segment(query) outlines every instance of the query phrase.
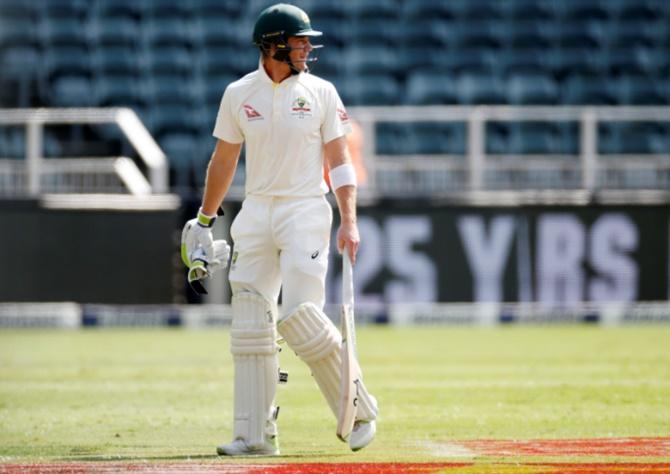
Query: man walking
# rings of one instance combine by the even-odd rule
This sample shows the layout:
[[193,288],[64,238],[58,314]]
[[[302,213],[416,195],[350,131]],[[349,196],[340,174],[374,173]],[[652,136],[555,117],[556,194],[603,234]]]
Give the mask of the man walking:
[[[231,227],[234,249],[229,277],[232,290],[233,323],[231,333],[231,348],[235,369],[234,433],[232,442],[216,448],[219,455],[279,455],[276,420],[278,411],[274,403],[278,375],[277,332],[308,366],[331,409],[337,418],[341,364],[341,335],[323,311],[332,211],[324,195],[329,190],[323,179],[324,158],[330,170],[330,183],[337,200],[341,221],[337,234],[338,250],[347,249],[354,263],[360,239],[356,219],[356,177],[346,145],[346,134],[352,131],[347,114],[334,85],[309,73],[310,52],[319,47],[309,41],[323,33],[313,30],[307,13],[292,5],[276,4],[262,11],[254,25],[253,41],[261,53],[258,69],[229,85],[223,95],[214,130],[217,143],[208,168],[204,194],[196,225],[191,225],[186,232],[191,245],[200,246],[211,259],[214,253],[210,228],[233,179],[242,144],[246,143],[246,169],[245,200]],[[372,441],[376,432],[377,402],[360,382],[357,418],[349,442],[352,450],[362,449]],[[282,316],[276,314],[280,289],[282,293]]]

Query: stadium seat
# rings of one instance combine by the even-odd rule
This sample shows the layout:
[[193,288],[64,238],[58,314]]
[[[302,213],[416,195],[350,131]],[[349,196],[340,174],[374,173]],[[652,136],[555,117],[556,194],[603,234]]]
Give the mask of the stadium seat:
[[357,19],[351,23],[351,35],[348,40],[356,42],[359,44],[382,45],[388,48],[393,48],[402,43],[407,39],[404,33],[404,24],[401,28],[400,20],[393,18],[371,18],[369,19]]
[[102,46],[118,46],[135,47],[138,43],[140,39],[139,29],[137,21],[130,17],[114,17],[110,18],[98,18],[90,22],[89,31],[89,37],[92,42]]
[[575,20],[608,20],[610,13],[608,6],[608,0],[595,0],[581,1],[563,1],[555,2],[556,12],[563,23],[568,23]]
[[494,0],[451,0],[451,2],[454,14],[457,19],[467,21],[477,21],[482,19],[491,20],[501,19],[504,13],[504,9],[502,6],[502,2]]
[[485,125],[485,142],[484,146],[487,154],[491,155],[504,154],[508,154],[510,153],[508,141],[509,139],[509,124],[502,122],[496,122],[488,121]]
[[195,0],[191,6],[193,17],[200,18],[239,18],[243,12],[245,7],[244,2],[213,0]]
[[397,81],[392,76],[375,74],[367,76],[337,78],[335,83],[345,105],[396,105],[400,99],[400,89]]
[[83,107],[95,105],[94,100],[94,91],[91,79],[85,75],[63,75],[58,77],[51,83],[50,98],[50,105],[58,107]]
[[159,145],[168,158],[171,166],[183,171],[190,170],[192,165],[194,156],[198,149],[198,145],[195,134],[190,133],[176,132],[172,132],[161,135],[158,139]]
[[170,103],[165,105],[159,104],[154,104],[147,108],[147,121],[150,125],[152,133],[156,135],[162,135],[168,133],[185,133],[183,132],[197,133],[197,123],[194,116],[195,115],[193,104],[175,103]]
[[307,9],[311,20],[315,27],[318,23],[317,19],[326,18],[332,18],[340,20],[348,19],[349,15],[349,10],[347,4],[339,0],[319,0],[311,3]]
[[501,104],[505,103],[505,97],[502,85],[498,77],[489,74],[477,73],[467,73],[459,76],[456,82],[456,87],[458,100],[463,104]]
[[455,9],[452,2],[429,0],[406,0],[403,4],[403,18],[407,18],[412,23],[418,20],[423,20],[430,18],[437,20],[446,20],[455,18],[456,14]]
[[609,48],[653,47],[655,43],[657,35],[659,34],[657,30],[662,27],[656,23],[645,20],[619,19],[620,20],[610,21],[604,25],[604,38]]
[[577,155],[578,133],[577,124],[559,122],[555,123],[541,122],[487,122],[486,127],[486,149],[488,154],[495,155],[514,155],[537,154],[560,155]]
[[4,126],[0,128],[0,159],[23,159],[25,156],[25,127],[21,126]]
[[351,48],[345,49],[342,53],[346,59],[345,63],[349,73],[354,75],[363,74],[378,74],[382,75],[389,74],[393,74],[399,65],[397,55],[388,48],[381,45],[361,45]]
[[[352,29],[349,22],[345,23],[343,21],[336,18],[329,17],[312,21],[313,27],[323,32],[323,36],[315,39],[315,43],[324,45],[327,51],[332,47],[341,48],[348,44],[352,41]],[[357,31],[360,35],[363,31],[366,36],[370,31],[358,29]]]
[[597,49],[582,47],[570,47],[556,50],[548,55],[551,69],[554,74],[558,79],[562,79],[575,76],[589,76],[598,75],[604,72],[603,55]]
[[26,45],[16,45],[18,46],[5,47],[0,49],[0,64],[2,64],[2,78],[24,78],[36,76],[39,70],[40,72],[41,54],[39,49],[35,47]]
[[476,73],[483,73],[494,74],[496,62],[498,58],[498,50],[483,47],[481,48],[457,48],[448,50],[441,54],[436,55],[436,59],[440,61],[435,68],[452,74],[460,74],[473,72]]
[[552,55],[547,53],[547,51],[542,49],[505,49],[493,55],[492,69],[505,76],[517,73],[553,73]]
[[176,45],[165,45],[146,50],[142,56],[144,66],[149,73],[154,75],[165,74],[190,74],[194,65],[188,48]]
[[553,19],[555,14],[552,2],[537,0],[507,0],[500,2],[506,17],[514,21],[544,21]]
[[598,152],[602,154],[646,154],[660,152],[669,152],[667,150],[658,149],[659,143],[663,143],[657,138],[667,131],[656,123],[644,122],[611,122],[607,123],[600,123],[598,127],[599,140],[598,141]]
[[378,155],[398,155],[415,154],[418,147],[411,123],[403,122],[377,122],[375,129],[375,150]]
[[97,77],[94,82],[96,103],[100,106],[127,106],[143,108],[147,105],[144,92],[140,82],[135,75],[115,75],[107,74]]
[[104,19],[119,18],[125,18],[137,21],[141,18],[143,11],[143,3],[136,0],[99,0],[93,3],[92,15],[94,16],[103,17]]
[[85,75],[89,77],[92,75],[92,63],[88,48],[75,45],[69,45],[60,47],[56,46],[47,48],[44,52],[44,61],[43,68],[48,78],[52,79],[57,76],[62,75]]
[[[208,48],[235,48],[241,40],[233,24],[232,20],[219,18],[215,16],[204,16],[196,19],[193,24],[194,26],[193,32],[194,40],[204,51]],[[251,40],[245,45],[250,46]]]
[[35,2],[27,2],[24,0],[2,0],[0,3],[0,19],[5,20],[7,24],[17,21],[36,21],[39,15],[39,5]]
[[358,0],[348,4],[349,13],[355,17],[360,19],[369,20],[381,18],[384,19],[392,19],[398,17],[399,7],[395,0]]
[[457,154],[464,155],[466,151],[466,128],[464,123],[434,122],[418,122],[411,124],[411,132],[414,136],[414,142],[416,145],[416,152],[420,154]]
[[650,76],[640,75],[623,75],[617,79],[614,83],[617,98],[619,103],[623,105],[668,105],[668,82],[662,79],[656,80]]
[[342,51],[339,47],[331,46],[317,51],[316,55],[317,61],[309,64],[310,70],[316,75],[327,79],[331,77],[345,74],[347,65],[346,65]]
[[446,53],[438,54],[426,54],[426,50],[425,46],[420,46],[400,45],[397,51],[398,66],[402,68],[397,71],[400,73],[404,72],[408,76],[412,71],[421,70],[435,70],[442,71],[446,69],[444,57]]
[[[198,110],[195,116],[197,132],[200,136],[201,144],[200,152],[198,156],[200,160],[209,159],[210,156],[214,148],[215,140],[212,135],[215,125],[221,96],[215,103],[211,103]],[[206,141],[210,145],[205,145]]]
[[507,78],[507,90],[506,94],[508,103],[515,105],[525,105],[530,104],[545,105],[549,105],[558,103],[560,94],[559,88],[552,75],[541,72],[530,73],[516,73]]
[[575,75],[567,78],[563,84],[562,93],[562,102],[569,105],[614,105],[616,102],[616,97],[612,91],[612,85],[609,78],[598,76],[587,76]]
[[661,17],[663,13],[663,5],[668,3],[663,0],[609,0],[608,5],[611,15],[623,20],[639,20],[652,21]]
[[185,77],[179,74],[168,74],[164,75],[152,75],[147,83],[147,98],[150,104],[189,104],[193,102],[194,98],[194,90],[190,81]]
[[234,55],[238,52],[237,48],[231,47],[218,47],[214,48],[204,47],[194,50],[192,58],[192,65],[198,73],[206,76],[214,74],[219,74],[231,71],[231,62]]
[[459,48],[501,48],[503,45],[503,31],[499,22],[489,21],[456,22],[448,27],[446,30],[448,44],[452,47]]
[[554,125],[546,122],[522,122],[508,124],[508,148],[507,153],[514,154],[554,154],[559,152],[560,148],[557,137],[558,133]]
[[161,18],[188,18],[192,12],[192,2],[177,2],[173,0],[143,0],[143,14],[147,17],[154,19]]
[[454,77],[440,72],[434,72],[414,71],[408,76],[405,93],[405,104],[416,105],[455,104],[458,100],[457,92]]
[[25,46],[38,47],[40,42],[40,38],[38,34],[36,22],[29,18],[20,17],[15,19],[2,17],[0,15],[0,48],[16,46]]
[[402,45],[413,47],[420,47],[424,49],[424,55],[437,54],[432,48],[439,48],[443,46],[450,46],[450,38],[454,33],[449,31],[448,26],[443,22],[429,20],[423,19],[414,21],[403,25],[403,38]]
[[229,57],[229,67],[228,71],[238,77],[241,77],[249,73],[258,69],[259,65],[259,61],[260,53],[256,47],[249,45],[245,45],[242,49],[238,48],[235,52],[234,50]]
[[99,47],[92,53],[92,59],[93,69],[100,75],[135,75],[139,73],[141,66],[141,57],[133,47],[117,45]]
[[644,52],[640,53],[641,57],[641,62],[645,65],[645,69],[644,73],[651,75],[660,79],[664,77],[666,78],[670,77],[670,54],[668,54],[668,49],[661,47],[656,47],[652,49],[645,49]]
[[87,0],[49,0],[44,2],[40,2],[44,15],[52,19],[60,18],[61,19],[73,19],[81,21],[87,16],[89,6]]
[[625,74],[632,74],[643,75],[652,73],[655,66],[647,48],[633,47],[628,47],[619,49],[613,49],[603,52],[602,59],[604,71],[613,77],[619,76]]
[[652,153],[670,155],[670,122],[663,123],[657,123],[655,130],[651,137],[650,148]]
[[580,133],[579,124],[575,122],[565,122],[555,122],[554,127],[556,132],[555,151],[557,154],[572,155],[576,155],[579,153],[580,141]]
[[545,51],[550,48],[556,40],[557,32],[554,23],[546,21],[530,21],[518,22],[510,23],[502,23],[500,29],[504,44],[506,47],[517,50],[523,50],[528,49],[537,50],[541,49]]
[[181,46],[179,47],[189,46],[192,42],[191,33],[185,19],[181,18],[165,18],[161,19],[154,19],[143,21],[140,28],[143,41],[150,47],[167,46]]
[[227,86],[231,83],[239,79],[239,76],[233,75],[229,73],[224,73],[217,75],[212,75],[204,78],[208,103],[211,103],[215,105],[217,109]]
[[54,18],[43,21],[41,27],[42,37],[42,41],[45,45],[56,46],[87,46],[87,41],[82,29],[82,21],[73,17],[64,17],[62,18]]
[[581,20],[563,21],[559,22],[556,31],[556,36],[558,44],[561,48],[586,49],[602,48],[605,42],[605,34],[603,22],[598,21]]

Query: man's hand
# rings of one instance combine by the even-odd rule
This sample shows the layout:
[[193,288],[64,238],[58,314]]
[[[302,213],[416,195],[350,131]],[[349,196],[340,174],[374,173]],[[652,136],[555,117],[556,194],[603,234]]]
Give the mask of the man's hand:
[[214,241],[211,230],[215,218],[203,214],[199,212],[197,217],[187,222],[182,232],[181,249],[181,257],[183,262],[188,269],[188,282],[197,293],[206,294],[207,292],[201,282],[217,270],[226,268],[230,254],[230,247],[224,239]]
[[208,216],[204,214],[199,210],[197,217],[188,221],[183,228],[182,237],[182,260],[186,266],[190,266],[190,254],[200,247],[202,248],[208,261],[212,262],[215,258],[214,251],[214,241],[211,229],[217,216]]
[[353,265],[356,260],[356,256],[360,240],[359,231],[356,222],[348,222],[346,221],[341,223],[337,233],[337,242],[338,250],[341,254],[346,246],[352,263]]

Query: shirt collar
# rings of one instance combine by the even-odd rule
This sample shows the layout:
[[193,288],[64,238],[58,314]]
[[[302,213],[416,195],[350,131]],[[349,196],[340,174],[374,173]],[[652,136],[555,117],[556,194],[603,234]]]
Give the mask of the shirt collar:
[[[259,79],[263,82],[273,85],[275,84],[271,77],[267,73],[263,65],[262,60],[262,56],[259,60],[258,68],[259,72]],[[281,83],[294,80],[298,81],[306,73],[302,72],[298,74],[290,76]]]

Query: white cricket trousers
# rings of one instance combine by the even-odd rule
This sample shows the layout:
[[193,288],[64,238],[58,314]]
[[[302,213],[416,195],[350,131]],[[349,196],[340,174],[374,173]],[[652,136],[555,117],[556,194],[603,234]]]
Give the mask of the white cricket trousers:
[[233,294],[242,291],[257,292],[271,302],[277,302],[281,289],[282,295],[283,316],[291,314],[301,303],[310,302],[322,309],[325,302],[325,278],[327,270],[330,234],[332,223],[332,209],[325,196],[309,197],[275,197],[247,196],[231,227],[231,235],[234,245],[229,277]]

